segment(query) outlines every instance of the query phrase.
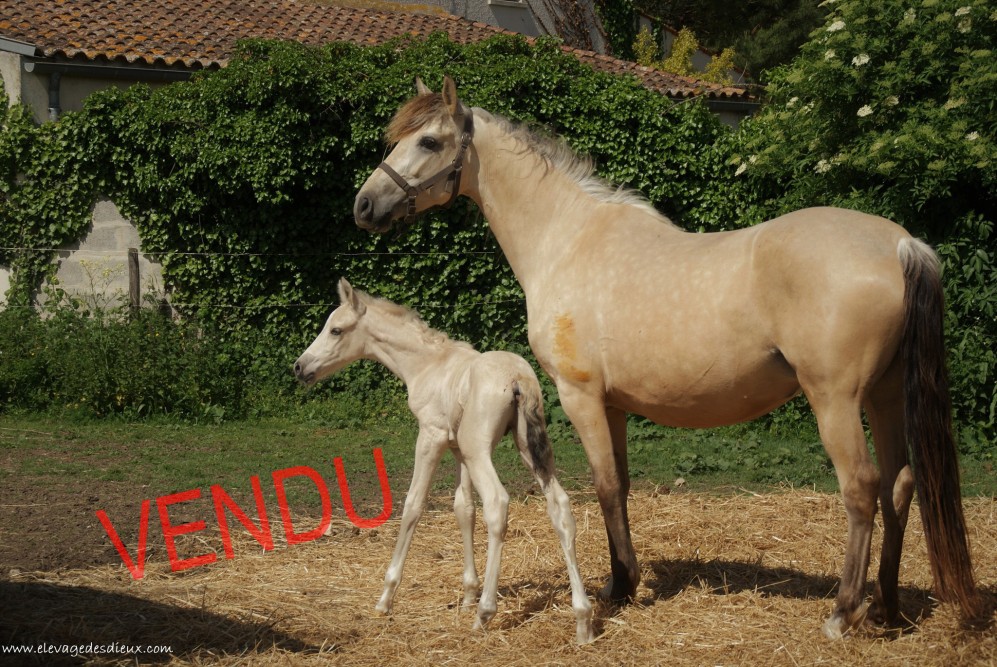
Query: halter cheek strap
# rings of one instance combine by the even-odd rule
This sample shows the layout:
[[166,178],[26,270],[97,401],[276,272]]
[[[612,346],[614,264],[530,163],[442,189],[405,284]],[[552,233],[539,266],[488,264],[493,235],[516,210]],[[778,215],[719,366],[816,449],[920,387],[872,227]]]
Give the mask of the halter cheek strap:
[[450,196],[446,203],[433,208],[449,208],[454,202],[459,194],[464,157],[473,137],[473,116],[468,112],[464,118],[463,129],[456,153],[450,165],[442,169],[422,182],[416,185],[411,184],[395,170],[385,162],[380,163],[377,168],[383,171],[407,194],[407,208],[406,215],[402,221],[403,225],[410,225],[414,220],[417,214],[415,201],[419,194],[430,189],[442,181],[446,180],[445,190]]

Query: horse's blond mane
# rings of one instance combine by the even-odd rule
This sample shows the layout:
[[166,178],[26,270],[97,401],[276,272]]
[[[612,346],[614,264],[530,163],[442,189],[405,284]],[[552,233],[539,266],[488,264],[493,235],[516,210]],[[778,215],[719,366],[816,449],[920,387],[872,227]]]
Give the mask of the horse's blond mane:
[[655,209],[641,193],[625,186],[616,186],[595,173],[593,160],[588,156],[578,154],[562,138],[548,136],[526,124],[513,122],[502,116],[489,114],[503,132],[523,146],[524,150],[539,156],[547,168],[558,171],[575,181],[585,193],[602,202],[633,206],[644,209],[665,221],[671,223],[665,216]]
[[[594,173],[594,162],[587,156],[578,155],[563,139],[547,136],[526,124],[513,122],[504,117],[476,108],[473,113],[480,118],[487,117],[495,122],[504,133],[522,145],[524,153],[532,153],[539,157],[547,170],[555,170],[566,175],[577,183],[585,193],[601,202],[633,206],[643,209],[671,225],[670,220],[654,208],[640,192],[624,186],[616,186]],[[386,139],[389,144],[394,144],[413,133],[426,124],[446,114],[446,109],[441,93],[417,95],[411,99],[398,110],[386,130]]]
[[435,345],[444,345],[448,344],[473,349],[471,345],[464,342],[451,339],[446,333],[432,328],[424,321],[418,312],[413,309],[383,298],[376,297],[355,288],[354,293],[358,295],[361,301],[369,308],[373,308],[382,314],[399,321],[400,324],[411,326],[426,344]]

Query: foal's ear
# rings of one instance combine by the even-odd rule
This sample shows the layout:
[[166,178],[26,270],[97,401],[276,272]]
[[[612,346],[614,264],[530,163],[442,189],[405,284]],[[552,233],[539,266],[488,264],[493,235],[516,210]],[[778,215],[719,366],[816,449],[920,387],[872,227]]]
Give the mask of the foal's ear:
[[423,82],[420,77],[417,76],[415,80],[416,91],[418,95],[430,95],[433,91],[426,86]]
[[460,104],[457,95],[456,86],[452,78],[448,74],[444,78],[442,94],[444,105],[451,117],[456,117],[458,113]]
[[351,308],[355,311],[358,316],[364,314],[366,306],[359,295],[353,288],[346,278],[341,278],[338,285],[338,289],[341,305],[349,304]]

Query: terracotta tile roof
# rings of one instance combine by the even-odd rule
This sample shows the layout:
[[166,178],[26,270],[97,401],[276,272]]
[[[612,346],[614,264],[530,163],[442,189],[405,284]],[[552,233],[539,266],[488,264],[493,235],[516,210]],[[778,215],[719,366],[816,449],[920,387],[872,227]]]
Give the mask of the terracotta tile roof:
[[[0,37],[34,46],[37,54],[49,58],[194,69],[224,67],[238,40],[251,37],[289,39],[308,44],[342,41],[375,45],[403,35],[425,36],[437,31],[446,31],[455,42],[468,43],[509,31],[447,14],[435,6],[380,3],[378,10],[347,6],[339,0],[277,0],[0,0]],[[622,60],[565,46],[561,47],[598,70],[636,75],[649,88],[677,98],[704,95],[713,99],[750,100],[752,95],[742,87],[725,87],[659,72]]]

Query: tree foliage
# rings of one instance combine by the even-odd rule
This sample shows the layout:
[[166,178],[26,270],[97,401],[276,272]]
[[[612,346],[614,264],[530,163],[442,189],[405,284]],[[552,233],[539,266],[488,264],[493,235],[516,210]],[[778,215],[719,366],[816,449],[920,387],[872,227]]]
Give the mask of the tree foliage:
[[699,44],[693,31],[688,28],[682,28],[674,40],[667,58],[659,60],[657,39],[650,29],[645,25],[638,34],[633,45],[636,61],[641,65],[677,75],[691,77],[704,81],[729,85],[732,81],[729,71],[734,67],[734,49],[726,48],[719,55],[713,56],[703,72],[696,71],[693,61],[693,56],[699,49]]
[[734,3],[723,0],[638,0],[636,4],[638,9],[674,28],[687,27],[694,31],[706,48],[718,53],[729,46],[735,53],[735,64],[748,70],[754,77],[764,81],[766,72],[781,64],[786,64],[794,58],[812,30],[822,23],[826,10],[818,5],[818,0],[750,0]]

